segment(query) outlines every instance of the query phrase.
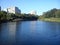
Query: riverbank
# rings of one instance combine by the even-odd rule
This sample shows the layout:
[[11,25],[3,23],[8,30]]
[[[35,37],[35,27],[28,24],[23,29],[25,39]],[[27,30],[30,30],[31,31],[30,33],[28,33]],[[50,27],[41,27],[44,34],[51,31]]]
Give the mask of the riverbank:
[[2,20],[0,20],[0,24],[3,23],[9,22],[13,22],[24,21],[33,21],[38,19],[24,19],[18,18],[16,19],[12,19],[6,20],[8,19],[4,20],[6,19]]
[[40,18],[39,20],[45,21],[56,22],[60,22],[60,18]]
[[16,19],[12,19],[6,20],[8,19],[4,20],[0,20],[0,23],[12,22],[22,21],[24,19],[20,19],[18,18]]

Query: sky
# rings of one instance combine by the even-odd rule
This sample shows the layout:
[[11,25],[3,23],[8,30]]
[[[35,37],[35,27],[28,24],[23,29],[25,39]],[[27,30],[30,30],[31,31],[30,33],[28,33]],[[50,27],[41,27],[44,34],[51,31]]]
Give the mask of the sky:
[[60,0],[0,0],[0,5],[2,9],[3,11],[3,9],[7,9],[9,7],[14,7],[14,6],[18,7],[21,11],[22,13],[26,13],[26,14],[32,11],[33,10],[35,10],[37,13],[37,15],[42,15],[43,13],[44,12],[45,12],[54,8],[60,9]]

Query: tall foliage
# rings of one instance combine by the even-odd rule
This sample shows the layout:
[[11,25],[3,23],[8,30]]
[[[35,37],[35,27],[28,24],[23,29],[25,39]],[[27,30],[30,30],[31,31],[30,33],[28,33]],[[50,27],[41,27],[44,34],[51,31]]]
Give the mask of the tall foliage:
[[60,17],[60,9],[53,8],[55,9],[52,9],[46,12],[42,15],[44,18],[49,18],[53,17],[56,18]]

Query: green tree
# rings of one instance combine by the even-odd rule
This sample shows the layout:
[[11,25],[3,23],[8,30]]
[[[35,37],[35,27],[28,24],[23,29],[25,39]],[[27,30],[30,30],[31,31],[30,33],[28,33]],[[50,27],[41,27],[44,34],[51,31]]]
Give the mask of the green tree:
[[55,12],[56,18],[60,18],[60,10],[59,10]]
[[6,17],[7,13],[8,12],[2,11],[0,13],[0,20],[7,19],[7,15]]

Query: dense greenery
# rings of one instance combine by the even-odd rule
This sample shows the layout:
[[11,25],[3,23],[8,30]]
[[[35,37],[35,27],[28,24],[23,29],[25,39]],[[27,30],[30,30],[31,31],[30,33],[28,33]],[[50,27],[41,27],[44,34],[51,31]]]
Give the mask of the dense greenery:
[[48,11],[43,13],[43,15],[39,16],[39,19],[42,20],[47,21],[51,21],[60,22],[60,9],[53,8],[55,9],[52,9]]
[[38,16],[37,15],[25,14],[21,14],[17,15],[19,14],[8,13],[4,11],[0,11],[0,22],[5,21],[10,21],[16,19],[28,20],[34,20],[38,19]]
[[16,19],[29,20],[37,20],[39,17],[40,20],[51,21],[55,21],[60,22],[60,9],[53,8],[55,9],[52,9],[48,11],[43,13],[43,15],[37,16],[37,15],[25,14],[18,14],[8,13],[4,11],[0,11],[0,22],[5,21],[10,21]]
[[47,18],[53,18],[51,17],[56,18],[60,18],[60,9],[59,9],[53,8],[55,9],[52,9],[48,11],[43,13],[42,17]]

